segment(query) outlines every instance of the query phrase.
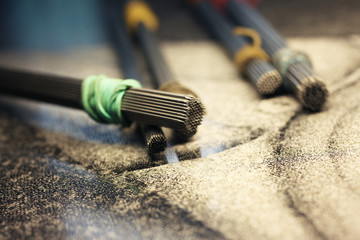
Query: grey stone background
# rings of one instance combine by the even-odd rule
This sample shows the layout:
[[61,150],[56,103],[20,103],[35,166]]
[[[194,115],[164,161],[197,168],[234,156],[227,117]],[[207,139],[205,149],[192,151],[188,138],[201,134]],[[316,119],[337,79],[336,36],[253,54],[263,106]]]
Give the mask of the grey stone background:
[[[167,151],[153,161],[147,156],[140,136],[135,126],[124,130],[117,126],[97,124],[82,112],[53,105],[4,96],[0,98],[0,239],[54,238],[73,239],[358,239],[360,235],[360,145],[359,141],[360,133],[360,34],[358,29],[360,1],[291,1],[263,1],[260,9],[287,39],[292,47],[306,52],[311,56],[316,70],[324,79],[330,91],[329,101],[321,113],[307,113],[291,95],[280,95],[270,98],[261,98],[252,85],[239,75],[224,49],[210,38],[187,9],[180,3],[169,1],[154,1],[153,5],[162,20],[159,36],[166,57],[177,78],[197,92],[207,107],[207,114],[196,136],[186,144],[175,144],[172,140]],[[105,45],[81,46],[61,53],[44,51],[28,52],[1,51],[0,64],[78,77],[103,73],[116,77],[121,76],[112,49]]]

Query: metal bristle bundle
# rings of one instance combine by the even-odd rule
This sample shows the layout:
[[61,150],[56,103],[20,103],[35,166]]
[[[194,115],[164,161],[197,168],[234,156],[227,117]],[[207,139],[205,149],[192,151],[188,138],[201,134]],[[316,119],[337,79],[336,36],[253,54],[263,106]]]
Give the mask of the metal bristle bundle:
[[[138,39],[144,53],[147,64],[148,64],[152,74],[155,86],[161,90],[169,92],[187,95],[196,96],[194,92],[179,82],[175,81],[172,73],[166,62],[156,38],[153,32],[148,29],[145,24],[141,23],[138,26],[137,31]],[[200,101],[200,99],[192,97],[189,103],[190,110],[188,115],[189,121],[188,127],[180,130],[175,130],[175,135],[177,139],[184,140],[191,137],[196,133],[197,127],[201,122],[202,118],[204,114],[204,107]]]
[[248,65],[246,69],[246,74],[249,78],[256,86],[260,94],[272,94],[279,88],[282,83],[282,79],[281,76],[278,71],[277,71],[268,63],[262,60],[252,60]]
[[258,90],[260,93],[261,94],[267,95],[268,94],[272,94],[280,87],[282,83],[282,79],[281,76],[278,71],[274,70],[271,70],[271,71],[264,73],[259,79],[256,85]]
[[0,67],[0,91],[4,93],[20,96],[67,106],[82,109],[81,100],[81,80],[73,78],[55,75],[51,74],[39,73],[31,71],[26,71],[4,67]]
[[194,98],[191,104],[190,103],[192,109],[190,115],[193,116],[192,121],[190,124],[191,126],[190,130],[185,131],[181,130],[175,130],[175,135],[178,140],[183,141],[188,139],[196,134],[197,130],[197,126],[201,124],[202,118],[202,117],[205,113],[205,108],[203,104],[199,101],[199,99]]
[[326,101],[328,94],[325,84],[318,79],[314,77],[311,77],[306,79],[302,82],[304,83],[301,90],[300,90],[298,95],[299,99],[305,107],[313,111],[320,111]]
[[[233,30],[233,25],[231,24],[219,14],[216,11],[209,3],[205,1],[197,2],[193,6],[207,29],[217,40],[221,42],[234,57],[244,48],[249,47],[250,44],[244,35],[234,35]],[[244,68],[238,66],[249,78],[255,85],[261,94],[270,94],[275,92],[277,88],[281,85],[282,79],[280,75],[274,67],[260,57],[248,61]]]
[[234,20],[236,24],[247,27],[255,29],[261,36],[262,40],[262,46],[267,53],[272,56],[279,50],[287,46],[283,38],[282,38],[262,15],[244,1],[228,0],[226,6],[226,10],[230,17]]
[[[289,49],[285,41],[259,12],[255,9],[251,7],[246,3],[233,0],[228,0],[226,6],[226,11],[235,22],[237,24],[254,29],[261,35],[262,41],[262,46],[272,59],[275,64],[279,53],[283,50],[287,50],[291,57],[297,58],[304,56],[298,55],[294,57],[290,55],[296,53],[296,52]],[[291,65],[286,69],[286,73],[283,72],[278,68],[282,75],[284,82],[284,86],[293,91],[301,103],[307,108],[313,111],[319,111],[325,103],[328,95],[328,91],[325,84],[318,78],[314,76],[313,71],[309,65],[310,60],[306,61],[302,60],[301,62]],[[280,63],[285,65],[289,64],[286,60],[282,60]]]
[[144,122],[149,124],[162,126],[185,132],[196,132],[196,128],[201,122],[204,113],[204,109],[198,99],[194,97],[153,90],[132,88],[127,90],[123,98],[122,108],[121,109],[127,119],[131,121]]
[[193,6],[196,12],[204,26],[213,37],[214,37],[226,47],[229,52],[233,55],[237,53],[239,49],[243,48],[244,46],[248,45],[246,38],[241,36],[235,36],[233,33],[233,26],[220,15],[216,11],[209,3],[204,1],[199,1],[201,2],[196,2]]
[[[112,1],[107,7],[109,22],[109,26],[112,27],[109,32],[112,37],[114,49],[121,63],[121,69],[124,73],[124,77],[138,80],[138,81],[142,82],[142,76],[139,65],[137,64],[135,50],[131,42],[131,39],[127,32],[125,24],[123,20],[123,15],[119,13],[118,9],[122,7],[120,1]],[[166,146],[166,138],[161,128],[161,127],[152,125],[150,126],[144,126],[144,124],[139,124],[142,131],[142,135],[146,144],[149,153],[151,154],[160,152],[165,150]]]
[[324,83],[318,78],[314,75],[312,69],[308,66],[302,63],[298,63],[293,65],[289,67],[287,78],[289,78],[290,86],[296,94],[300,102],[307,108],[313,111],[317,111],[321,110],[327,99],[328,95],[328,91]]
[[[204,109],[197,98],[187,95],[176,94],[162,91],[139,88],[131,88],[126,90],[122,99],[121,110],[126,119],[130,121],[162,126],[186,132],[192,132],[196,131],[196,127],[199,125],[204,114]],[[82,103],[82,80],[48,74],[0,68],[0,91],[9,94],[31,98],[68,106],[79,108],[83,108]]]
[[166,149],[167,142],[166,138],[162,130],[159,126],[151,125],[147,125],[141,124],[140,126],[143,134],[144,135],[148,151],[149,154],[153,154],[157,153],[162,152]]
[[192,118],[191,124],[190,122],[191,127],[190,131],[187,131],[177,130],[176,133],[177,138],[181,140],[182,139],[184,140],[189,138],[193,136],[197,131],[197,126],[200,125],[204,114],[205,114],[205,108],[204,106],[198,98],[193,98],[189,104],[191,109],[189,115],[192,116],[191,120]]

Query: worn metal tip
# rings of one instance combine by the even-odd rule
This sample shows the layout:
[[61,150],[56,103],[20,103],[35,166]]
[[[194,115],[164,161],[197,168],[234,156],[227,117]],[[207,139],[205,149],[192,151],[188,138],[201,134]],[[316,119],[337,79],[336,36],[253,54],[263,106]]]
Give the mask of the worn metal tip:
[[128,120],[154,125],[162,126],[185,132],[192,133],[196,132],[196,128],[200,124],[205,112],[205,108],[199,99],[189,95],[184,95],[160,91],[136,88],[138,89],[131,89],[127,90],[125,95],[124,95],[121,109]]
[[165,151],[165,150],[167,143],[165,136],[161,134],[153,134],[149,140],[148,138],[147,144],[148,152],[149,154],[153,154]]
[[260,94],[266,95],[271,94],[272,94],[281,86],[282,82],[282,78],[280,74],[277,70],[273,69],[262,74],[258,81],[257,80],[256,86]]
[[314,76],[312,76],[302,80],[299,89],[298,94],[298,98],[303,105],[305,107],[312,111],[320,111],[323,107],[327,99],[328,95],[328,91],[325,84],[318,78]]
[[272,94],[281,86],[282,82],[282,78],[279,72],[268,62],[261,59],[252,59],[248,64],[244,72],[248,77],[256,86],[257,89],[260,94]]
[[165,150],[167,143],[166,137],[165,136],[161,128],[161,127],[153,125],[141,125],[141,127],[146,143],[147,148],[149,154],[153,154],[157,153],[162,152]]
[[188,105],[189,109],[187,113],[187,115],[186,128],[180,130],[176,130],[175,133],[175,137],[181,140],[185,140],[193,136],[197,132],[197,128],[201,123],[204,115],[206,111],[204,106],[199,98],[197,98],[189,96],[189,100],[190,100]]

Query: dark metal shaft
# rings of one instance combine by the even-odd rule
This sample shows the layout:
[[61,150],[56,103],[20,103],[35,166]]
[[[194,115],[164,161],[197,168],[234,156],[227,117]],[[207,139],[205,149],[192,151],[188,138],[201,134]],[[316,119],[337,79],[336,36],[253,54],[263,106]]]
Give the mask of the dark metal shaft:
[[[158,125],[182,131],[192,131],[202,119],[203,113],[202,105],[198,104],[199,100],[193,97],[154,90],[150,90],[139,88],[133,88],[126,90],[122,101],[121,110],[126,118],[131,121],[154,125]],[[0,68],[0,92],[13,95],[30,98],[73,107],[77,108],[81,108],[81,80],[79,79],[57,76],[49,74],[45,74],[15,70],[12,69]]]
[[135,51],[130,38],[127,33],[127,30],[123,20],[124,16],[121,10],[124,4],[117,0],[106,0],[106,10],[105,14],[107,17],[108,34],[110,37],[111,43],[120,63],[121,68],[124,77],[138,80],[139,82],[143,83],[143,80],[139,65],[137,63]]
[[238,51],[238,50],[249,44],[245,37],[237,36],[233,34],[233,29],[232,25],[228,22],[221,16],[215,10],[210,4],[204,1],[201,1],[193,5],[195,9],[198,16],[199,16],[201,21],[204,25],[210,34],[224,45],[233,57]]
[[155,88],[158,88],[165,83],[171,81],[175,80],[160,50],[158,42],[153,33],[149,30],[147,28],[144,23],[139,23],[137,30],[137,35],[139,42],[144,54],[146,61],[149,66],[149,68],[154,80],[153,84]]
[[[312,68],[308,62],[297,62],[290,65],[283,74],[284,85],[288,90],[293,92],[304,106],[310,110],[317,111],[321,109],[325,103],[328,95],[328,91],[325,85],[314,73]],[[270,56],[275,63],[277,56],[275,56],[288,48],[288,47],[285,41],[268,22],[258,11],[250,6],[245,2],[241,2],[233,0],[228,0],[226,6],[226,11],[235,22],[239,25],[255,29],[260,35],[262,39],[262,45],[264,49]],[[287,64],[286,62],[282,62],[282,64]]]
[[127,90],[123,98],[122,110],[128,119],[133,121],[142,122],[155,125],[158,125],[183,131],[193,131],[201,121],[203,114],[203,108],[198,99],[191,96],[188,96],[155,90],[133,88]]
[[[142,76],[139,65],[137,64],[135,50],[132,43],[129,35],[127,32],[125,24],[123,20],[124,16],[120,10],[122,7],[120,3],[113,0],[109,0],[109,5],[108,10],[110,17],[109,25],[111,26],[111,34],[113,35],[112,42],[115,49],[118,57],[121,64],[121,68],[126,78],[132,78],[142,82]],[[143,136],[149,153],[151,154],[160,152],[165,150],[167,142],[166,138],[160,126],[140,124],[140,129]]]
[[[169,68],[161,51],[160,46],[153,32],[148,29],[145,24],[141,22],[138,25],[136,31],[137,37],[153,78],[153,83],[156,88],[166,91],[179,93],[184,94],[189,94],[195,96],[195,93],[175,80],[175,79]],[[179,139],[185,140],[189,138],[195,134],[197,129],[197,125],[201,124],[201,118],[191,129],[187,129],[175,132],[176,137]],[[198,109],[199,113],[196,113],[202,116],[204,114],[199,112],[204,110],[204,108],[199,101],[199,106],[201,105]]]
[[41,74],[34,72],[11,69],[0,67],[0,91],[4,93],[21,96],[29,98],[48,102],[67,106],[82,109],[81,101],[81,79],[59,76],[51,74]]
[[[234,35],[233,30],[233,26],[218,13],[216,11],[210,4],[205,1],[198,1],[200,2],[194,3],[194,7],[208,31],[225,46],[232,56],[235,57],[239,50],[250,44],[248,40],[245,36],[238,36]],[[245,75],[254,83],[261,94],[268,94],[272,93],[280,86],[281,82],[281,77],[274,67],[267,62],[261,59],[251,59],[245,67]]]
[[272,57],[277,51],[283,48],[287,47],[287,45],[283,38],[282,38],[264,17],[258,12],[253,8],[247,4],[243,2],[239,2],[234,0],[228,0],[226,6],[226,11],[235,22],[238,25],[247,27],[255,29],[260,35],[262,39],[262,46],[265,51]]

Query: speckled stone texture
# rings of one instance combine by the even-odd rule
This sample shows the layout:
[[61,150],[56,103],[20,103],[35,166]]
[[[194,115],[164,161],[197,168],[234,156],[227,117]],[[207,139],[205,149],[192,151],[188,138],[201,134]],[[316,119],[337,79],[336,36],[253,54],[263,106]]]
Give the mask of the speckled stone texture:
[[[4,96],[0,96],[0,239],[359,239],[360,233],[360,93],[360,33],[357,25],[360,7],[358,1],[278,1],[264,1],[260,9],[287,38],[292,47],[306,51],[313,60],[315,69],[324,79],[330,91],[329,101],[321,113],[305,112],[291,95],[282,94],[271,98],[261,98],[251,84],[240,77],[226,52],[207,36],[188,11],[181,4],[162,1],[154,4],[164,22],[160,35],[164,52],[178,80],[195,90],[202,99],[207,108],[207,114],[197,134],[190,142],[178,144],[171,140],[168,151],[152,160],[148,157],[136,126],[124,130],[117,126],[96,124],[86,114],[79,111],[42,103]],[[108,46],[89,46],[62,53],[23,53],[1,52],[0,64],[79,77],[102,73],[115,77],[120,76],[115,57]],[[169,24],[177,24],[177,29],[171,28]]]

